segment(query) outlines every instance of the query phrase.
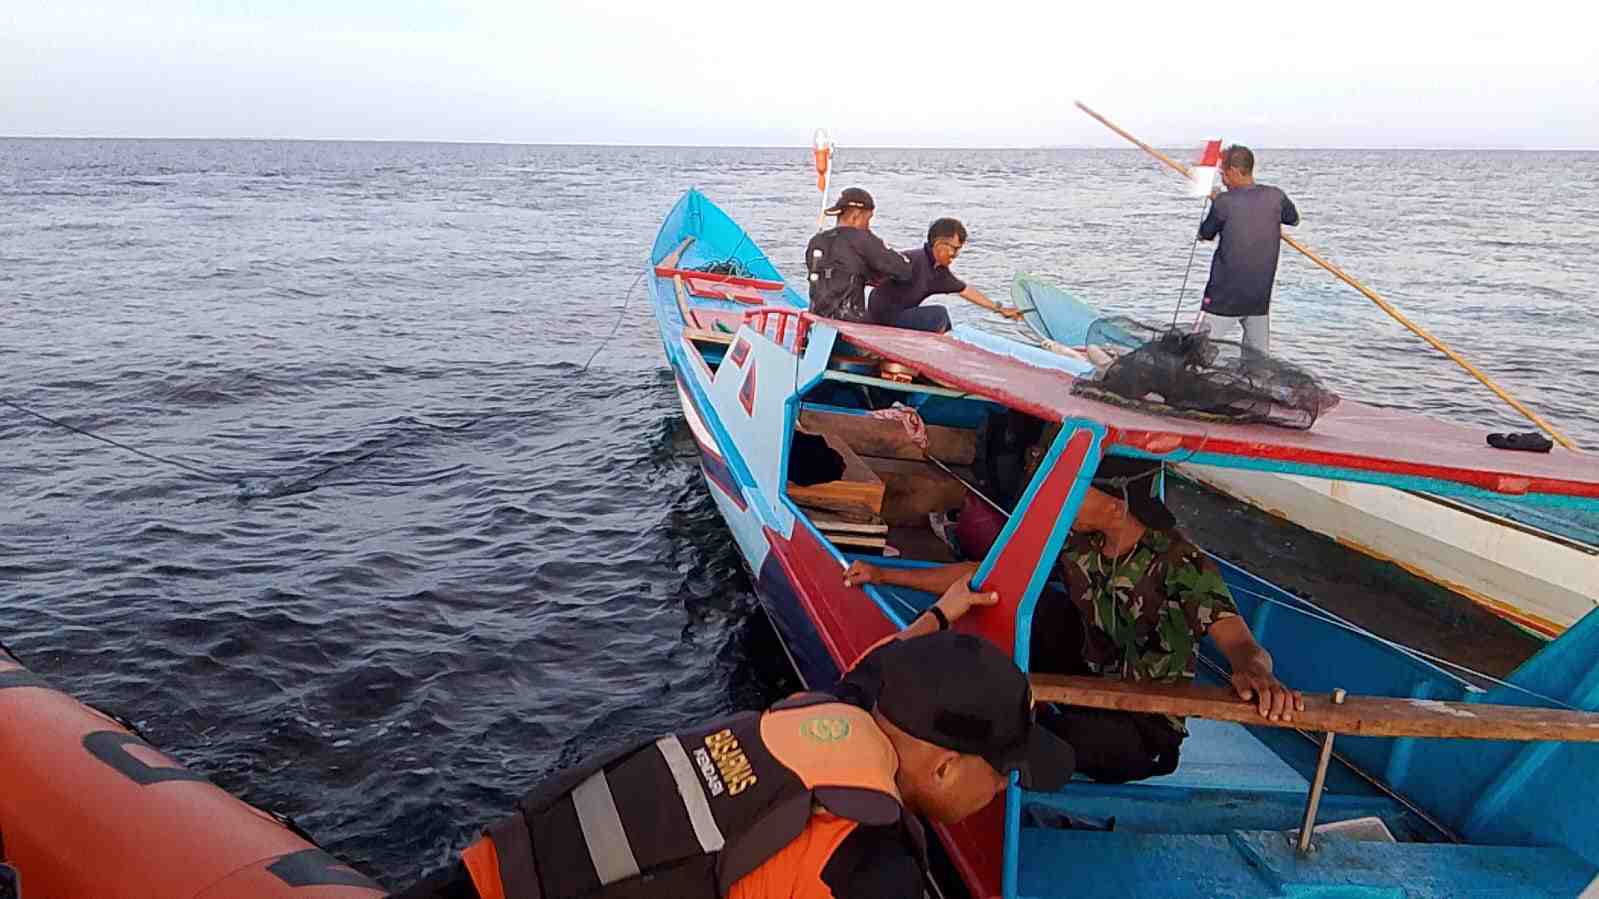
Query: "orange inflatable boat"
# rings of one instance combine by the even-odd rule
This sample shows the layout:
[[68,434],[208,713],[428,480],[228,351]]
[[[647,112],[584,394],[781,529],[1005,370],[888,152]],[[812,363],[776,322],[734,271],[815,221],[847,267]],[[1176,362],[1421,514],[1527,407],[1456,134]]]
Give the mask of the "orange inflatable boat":
[[[385,895],[378,885],[314,845],[278,819],[235,798],[200,775],[187,770],[117,722],[53,688],[0,647],[0,859],[16,870],[20,899],[373,899]],[[7,875],[0,874],[0,893],[8,891]]]

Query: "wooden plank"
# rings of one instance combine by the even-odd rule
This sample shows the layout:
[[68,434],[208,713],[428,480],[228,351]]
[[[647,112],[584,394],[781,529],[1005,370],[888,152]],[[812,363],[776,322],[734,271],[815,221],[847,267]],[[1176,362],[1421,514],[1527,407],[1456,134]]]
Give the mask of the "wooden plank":
[[825,441],[843,457],[845,465],[844,477],[839,480],[806,486],[801,486],[789,481],[787,487],[790,497],[798,504],[829,510],[877,516],[881,514],[885,493],[885,484],[862,459],[840,438],[823,434]]
[[[923,461],[927,454],[910,439],[901,422],[873,418],[863,415],[815,410],[802,408],[799,418],[800,426],[810,432],[835,434],[844,438],[856,452],[861,455]],[[968,465],[975,461],[977,438],[975,430],[932,425],[926,425],[929,446],[926,452],[950,465]]]
[[865,461],[887,487],[879,513],[890,526],[927,526],[928,513],[961,507],[966,495],[966,488],[958,481],[928,463],[903,460],[872,457]]
[[701,328],[701,324],[695,316],[689,305],[683,281],[681,276],[673,276],[675,294],[681,315],[686,327]]
[[888,533],[889,527],[886,523],[876,522],[856,522],[825,518],[813,517],[812,522],[817,528],[825,533],[849,533],[873,535],[881,535]]
[[886,537],[855,534],[824,533],[825,537],[836,545],[867,548],[881,548],[887,545]]
[[1035,700],[1096,708],[1208,718],[1253,725],[1368,736],[1530,741],[1599,742],[1599,713],[1513,706],[1367,696],[1346,696],[1343,704],[1335,704],[1329,694],[1304,694],[1305,710],[1295,712],[1293,721],[1273,721],[1259,715],[1256,705],[1240,701],[1230,688],[1196,683],[1169,684],[1125,681],[1105,678],[1032,675]]
[[730,345],[734,339],[733,334],[690,327],[685,327],[682,334],[690,340],[725,345]]

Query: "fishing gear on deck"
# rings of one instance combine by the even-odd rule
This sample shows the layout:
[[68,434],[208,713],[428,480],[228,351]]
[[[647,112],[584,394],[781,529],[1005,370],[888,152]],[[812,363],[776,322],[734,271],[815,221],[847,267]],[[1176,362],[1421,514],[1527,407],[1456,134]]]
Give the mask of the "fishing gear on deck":
[[1090,327],[1087,345],[1120,350],[1109,363],[1074,381],[1072,392],[1096,400],[1156,413],[1212,421],[1268,424],[1308,430],[1320,415],[1335,407],[1341,399],[1301,367],[1229,340],[1215,339],[1205,332],[1151,326],[1126,317],[1116,316],[1098,320]]

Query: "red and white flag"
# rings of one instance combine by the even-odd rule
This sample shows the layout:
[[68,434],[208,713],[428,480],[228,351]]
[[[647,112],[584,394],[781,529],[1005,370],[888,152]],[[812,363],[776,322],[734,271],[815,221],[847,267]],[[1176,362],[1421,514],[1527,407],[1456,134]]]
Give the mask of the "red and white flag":
[[1208,141],[1204,146],[1197,160],[1190,170],[1190,186],[1192,195],[1198,197],[1208,196],[1214,187],[1216,177],[1220,167],[1222,143],[1220,139]]

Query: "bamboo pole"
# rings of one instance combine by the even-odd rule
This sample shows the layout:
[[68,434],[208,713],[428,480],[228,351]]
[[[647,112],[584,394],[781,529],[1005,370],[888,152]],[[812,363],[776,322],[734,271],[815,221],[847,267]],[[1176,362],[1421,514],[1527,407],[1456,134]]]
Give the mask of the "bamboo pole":
[[[1340,268],[1303,245],[1286,233],[1281,233],[1281,240],[1340,280],[1354,288],[1402,325],[1448,357],[1568,450],[1580,451],[1576,444],[1543,418],[1501,387],[1491,378],[1423,328],[1412,321],[1391,304]],[[1185,177],[1190,175],[1189,168],[1132,135],[1078,100],[1075,105],[1087,114]]]

